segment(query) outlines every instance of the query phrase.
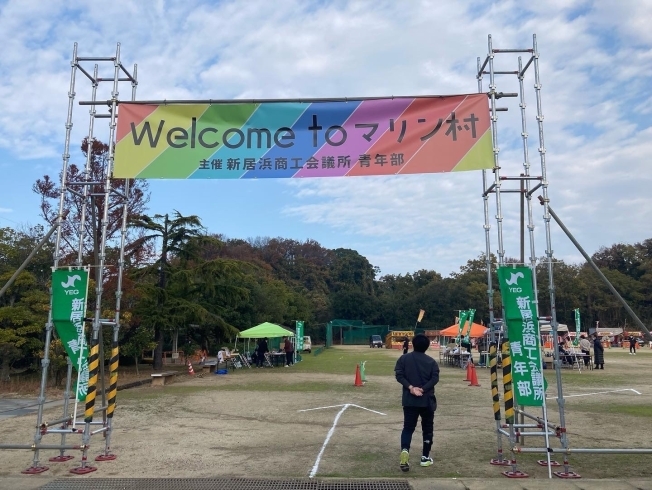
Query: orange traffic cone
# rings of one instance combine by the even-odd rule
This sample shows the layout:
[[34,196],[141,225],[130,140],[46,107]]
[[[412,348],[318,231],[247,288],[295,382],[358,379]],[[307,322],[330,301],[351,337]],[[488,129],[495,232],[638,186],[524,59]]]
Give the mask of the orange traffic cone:
[[472,376],[471,372],[474,367],[473,363],[470,360],[467,364],[466,374],[466,378],[463,380],[469,382],[472,380],[471,376]]
[[360,367],[358,363],[356,366],[355,381],[354,386],[359,387],[365,386],[364,385],[361,379]]
[[188,361],[188,373],[189,375],[194,376],[195,374],[194,370],[190,361]]
[[471,380],[470,378],[471,384],[468,386],[480,386],[480,384],[478,383],[476,370],[474,365],[472,363],[471,366]]

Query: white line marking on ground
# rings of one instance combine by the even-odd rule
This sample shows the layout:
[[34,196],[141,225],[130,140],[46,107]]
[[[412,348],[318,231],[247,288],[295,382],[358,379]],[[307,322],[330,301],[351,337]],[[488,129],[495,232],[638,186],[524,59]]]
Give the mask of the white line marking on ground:
[[304,412],[324,409],[342,407],[342,409],[337,413],[332,426],[328,432],[324,442],[309,475],[309,478],[313,478],[316,474],[318,470],[321,459],[328,443],[333,435],[339,419],[346,409],[352,406],[361,409],[384,416],[387,414],[356,405],[356,404],[347,403],[344,404],[299,410],[297,412]]
[[316,474],[318,470],[321,458],[329,441],[333,434],[340,417],[349,406],[349,404],[345,404],[343,408],[339,411],[335,418],[332,426],[328,433],[320,451],[313,466],[309,475],[309,478],[313,478]]
[[365,410],[381,415],[385,416],[386,414],[381,412],[375,411],[361,406],[354,404],[350,404],[348,405],[352,406]]
[[300,410],[297,412],[304,412],[318,410],[330,408],[342,407],[349,404],[340,404],[339,405],[327,406],[314,408],[308,409]]
[[[602,394],[614,393],[627,391],[631,391],[638,395],[642,394],[636,390],[632,389],[620,389],[618,390],[614,390],[608,391],[598,392],[583,394],[569,395],[565,395],[564,398],[577,397],[586,396],[590,396]],[[554,396],[552,397],[548,397],[545,399],[555,399],[558,397]]]

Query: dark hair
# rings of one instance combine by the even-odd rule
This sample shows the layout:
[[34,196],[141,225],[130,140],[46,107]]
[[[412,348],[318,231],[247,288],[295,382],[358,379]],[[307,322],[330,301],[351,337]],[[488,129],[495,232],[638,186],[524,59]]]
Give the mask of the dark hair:
[[413,347],[415,351],[423,353],[429,348],[430,344],[430,340],[426,336],[422,334],[418,334],[413,337],[412,342]]

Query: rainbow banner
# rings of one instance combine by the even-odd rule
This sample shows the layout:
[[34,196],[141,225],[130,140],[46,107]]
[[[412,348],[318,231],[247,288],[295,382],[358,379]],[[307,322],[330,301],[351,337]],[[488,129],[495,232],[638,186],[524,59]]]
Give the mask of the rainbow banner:
[[119,106],[113,178],[215,179],[334,177],[430,173],[487,169],[493,167],[493,157],[487,94],[412,97],[337,101],[265,102],[244,102],[149,104],[121,102]]

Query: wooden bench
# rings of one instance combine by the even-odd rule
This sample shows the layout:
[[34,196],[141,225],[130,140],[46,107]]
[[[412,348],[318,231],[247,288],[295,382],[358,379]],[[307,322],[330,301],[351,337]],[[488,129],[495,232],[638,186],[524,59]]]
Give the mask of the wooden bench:
[[170,378],[176,375],[176,372],[172,371],[171,372],[155,373],[151,374],[152,380],[152,386],[164,386],[167,378]]
[[215,371],[217,366],[217,362],[215,361],[210,361],[212,362],[207,362],[202,365],[202,372],[205,373],[211,373]]

